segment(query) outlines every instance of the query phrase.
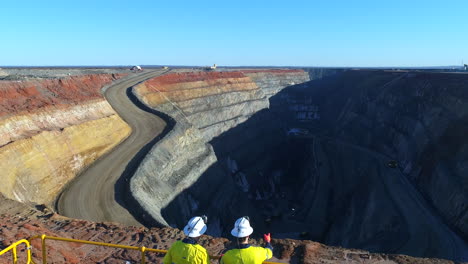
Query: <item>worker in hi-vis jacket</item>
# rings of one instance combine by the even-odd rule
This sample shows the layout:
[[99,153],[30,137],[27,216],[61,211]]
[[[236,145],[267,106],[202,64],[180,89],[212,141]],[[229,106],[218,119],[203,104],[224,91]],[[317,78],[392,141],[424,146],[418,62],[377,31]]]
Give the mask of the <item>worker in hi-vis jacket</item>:
[[200,236],[204,234],[207,228],[206,223],[207,219],[206,216],[197,216],[190,219],[188,223],[183,230],[186,237],[182,240],[176,241],[170,248],[166,254],[163,260],[163,264],[209,264],[210,262],[209,256],[206,249],[197,243]]
[[264,247],[251,246],[249,243],[249,236],[253,233],[253,229],[250,225],[249,217],[245,216],[238,219],[235,223],[231,233],[237,239],[237,244],[235,248],[227,251],[222,257],[220,263],[227,264],[260,264],[266,260],[271,258],[273,249],[270,243],[271,239],[270,233],[264,235],[264,239],[267,245]]

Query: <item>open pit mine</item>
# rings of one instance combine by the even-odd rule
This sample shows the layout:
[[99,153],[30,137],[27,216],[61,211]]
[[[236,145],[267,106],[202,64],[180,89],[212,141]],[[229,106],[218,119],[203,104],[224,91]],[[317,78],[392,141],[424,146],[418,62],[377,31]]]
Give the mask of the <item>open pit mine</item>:
[[[306,68],[302,69],[145,69],[136,73],[126,69],[0,68],[0,168],[2,172],[0,244],[3,248],[20,239],[42,234],[151,248],[166,249],[184,234],[180,230],[192,216],[205,214],[209,217],[207,234],[200,242],[211,255],[219,255],[229,246],[230,232],[234,220],[243,215],[249,215],[254,228],[253,241],[260,244],[261,233],[272,232],[275,263],[468,263],[468,74],[421,71],[392,71]],[[54,263],[135,263],[139,261],[139,252],[71,244],[52,243],[47,253],[48,260]],[[40,240],[32,241],[34,261],[41,262]],[[161,262],[161,255],[148,255],[147,262]]]

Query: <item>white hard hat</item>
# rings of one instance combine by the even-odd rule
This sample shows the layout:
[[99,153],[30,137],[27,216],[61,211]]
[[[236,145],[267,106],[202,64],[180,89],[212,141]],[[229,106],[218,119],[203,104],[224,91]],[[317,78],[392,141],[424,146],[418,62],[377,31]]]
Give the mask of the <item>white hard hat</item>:
[[205,233],[205,232],[207,229],[207,227],[205,223],[203,218],[199,216],[195,216],[197,217],[194,217],[189,220],[187,225],[185,226],[183,232],[184,230],[185,235],[189,236],[190,237],[198,237]]
[[235,222],[234,227],[231,232],[232,235],[239,238],[246,237],[253,233],[253,229],[250,225],[250,222],[248,217],[241,217]]

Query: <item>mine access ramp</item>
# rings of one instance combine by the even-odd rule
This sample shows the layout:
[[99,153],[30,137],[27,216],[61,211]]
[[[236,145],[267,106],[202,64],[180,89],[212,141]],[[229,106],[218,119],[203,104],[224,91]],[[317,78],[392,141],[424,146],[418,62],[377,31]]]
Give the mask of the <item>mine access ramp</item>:
[[[6,248],[0,251],[0,263],[7,263],[2,261],[9,256],[3,256],[7,253],[11,253],[10,263],[17,264],[37,264],[41,263],[43,264],[47,264],[47,249],[46,240],[53,240],[58,241],[92,245],[131,250],[139,251],[141,254],[140,263],[143,264],[147,263],[146,260],[146,254],[148,253],[163,254],[167,253],[167,250],[163,250],[143,247],[129,246],[125,245],[91,241],[49,236],[42,234],[44,235],[40,235],[32,237],[28,240],[22,239],[12,244]],[[37,263],[33,261],[32,255],[32,251],[31,240],[41,239],[41,250],[42,262]],[[210,259],[215,260],[219,260],[222,256],[210,256]],[[264,261],[263,263],[268,264],[280,264],[282,263]],[[18,251],[22,252],[21,258],[18,257]],[[24,245],[24,248],[17,248],[21,245]]]

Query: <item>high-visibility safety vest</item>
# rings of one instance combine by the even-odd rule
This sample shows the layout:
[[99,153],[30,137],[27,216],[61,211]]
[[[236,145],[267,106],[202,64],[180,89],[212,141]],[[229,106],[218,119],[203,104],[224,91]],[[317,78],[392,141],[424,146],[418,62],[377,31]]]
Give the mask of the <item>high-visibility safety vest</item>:
[[225,264],[261,264],[266,260],[272,258],[272,251],[270,248],[266,248],[253,246],[250,246],[246,248],[237,249],[239,248],[229,250],[225,253],[221,259],[220,263]]
[[205,248],[204,248],[198,244],[185,243],[182,241],[176,241],[171,247],[166,254],[163,260],[163,264],[209,264],[210,262],[209,256]]

